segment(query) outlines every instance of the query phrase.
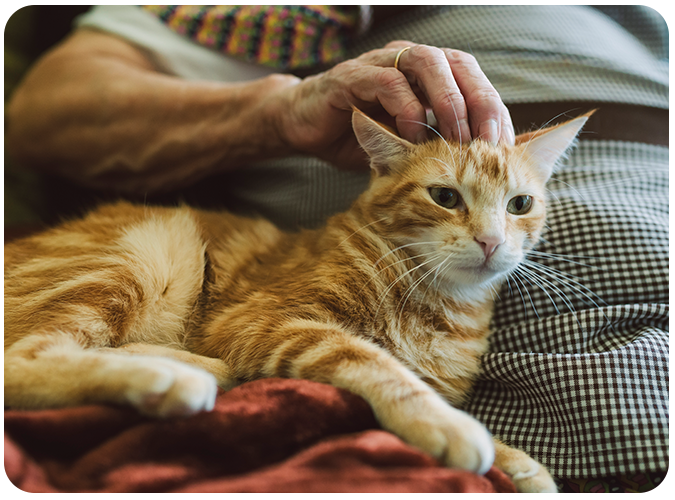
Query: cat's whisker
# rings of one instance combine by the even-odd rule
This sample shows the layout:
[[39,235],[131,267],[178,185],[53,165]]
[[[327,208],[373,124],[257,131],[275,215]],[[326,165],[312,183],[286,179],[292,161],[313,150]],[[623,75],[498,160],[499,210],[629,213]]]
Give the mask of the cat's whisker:
[[373,267],[378,267],[379,263],[390,255],[400,250],[414,246],[419,245],[442,244],[442,241],[425,241],[423,242],[416,242],[410,243],[396,247],[379,258],[373,265]]
[[542,264],[529,261],[524,261],[529,264],[538,272],[550,277],[568,289],[582,296],[592,304],[595,308],[601,312],[609,327],[613,329],[612,323],[611,321],[604,312],[602,308],[593,298],[593,295],[601,303],[605,306],[609,305],[597,294],[582,284],[570,278],[568,274],[551,268]]
[[364,229],[368,227],[383,221],[387,218],[383,216],[380,220],[373,221],[361,227],[352,233],[346,238],[339,243],[338,246],[341,246],[353,236]]
[[[519,271],[523,277],[527,279],[531,283],[535,285],[543,291],[549,299],[555,310],[557,315],[561,314],[561,313],[555,301],[542,284],[547,284],[549,287],[554,288],[543,279],[538,276],[534,273],[524,268],[519,267]],[[568,307],[572,312],[573,308],[568,304]],[[567,305],[564,298],[563,301]]]
[[[536,269],[544,271],[552,274],[556,276],[562,280],[566,280],[580,287],[583,287],[579,281],[576,281],[583,279],[578,276],[558,269],[553,268],[544,264],[530,260],[525,260],[524,263],[530,267]],[[589,288],[584,287],[587,291],[591,292]],[[587,267],[593,267],[591,266],[584,266]],[[582,265],[581,263],[576,265]]]
[[386,266],[375,273],[362,287],[359,292],[363,291],[368,284],[377,279],[379,275],[388,269],[398,265],[402,265],[403,263],[408,261],[417,259],[436,254],[438,251],[433,251],[431,252],[425,253],[411,256],[406,258],[397,260]]
[[[527,253],[533,253],[543,257],[556,257],[565,258],[574,257],[580,259],[609,260],[603,257],[587,255],[565,254],[559,254],[548,252],[543,252],[536,250],[531,250]],[[541,240],[550,245],[554,245],[549,241]],[[569,261],[577,264],[579,262],[574,261]]]
[[[433,160],[435,160],[441,163],[442,164],[450,171],[452,170],[450,166],[445,162],[438,158],[434,157],[428,157],[428,159]],[[443,175],[444,177],[450,175],[449,173]]]
[[410,123],[414,123],[422,125],[426,127],[432,131],[434,133],[445,143],[447,148],[450,153],[452,153],[452,151],[446,140],[443,137],[437,129],[430,125],[426,123],[420,121],[414,120],[402,120]]
[[[455,169],[457,167],[454,156],[452,153],[452,149],[450,146],[437,129],[426,123],[414,120],[404,120],[408,122],[420,124],[428,128],[440,138],[443,142],[448,150],[450,157],[455,165]],[[450,170],[451,170],[449,166],[444,162],[435,158],[430,159],[436,159],[442,163]],[[461,140],[460,142],[460,162],[461,160]]]
[[508,287],[509,291],[509,296],[512,296],[513,293],[511,285],[511,280],[509,275],[507,273],[506,278],[506,283]]
[[[537,318],[540,319],[540,317],[537,311],[532,298],[527,288],[521,279],[521,271],[520,266],[514,270],[512,274],[515,279],[522,285],[524,290],[527,295],[533,310]],[[523,302],[524,306],[527,305],[521,292],[521,297],[523,298]],[[528,315],[527,307],[525,308],[526,320]]]
[[604,306],[608,305],[604,300],[591,290],[577,281],[571,278],[569,274],[551,268],[542,264],[526,260],[523,263],[532,269],[544,274],[550,278],[554,279],[562,285],[578,293],[580,293],[592,303],[596,308],[600,309],[600,306],[592,299],[591,295],[595,296]]
[[592,193],[601,191],[611,187],[623,186],[627,186],[634,182],[644,180],[644,176],[630,176],[630,177],[615,179],[608,180],[604,182],[597,183],[591,186],[579,186],[578,189],[588,192]]
[[494,297],[496,297],[496,300],[501,300],[501,296],[499,292],[499,289],[492,283],[490,283],[489,288],[490,288],[492,292]]
[[[541,236],[539,238],[539,242],[537,243],[542,243],[545,245],[555,246],[550,241],[545,238]],[[530,250],[529,253],[530,253],[535,250]],[[546,226],[548,227],[546,228],[550,230],[550,227]]]
[[464,164],[464,160],[462,157],[463,146],[461,130],[457,113],[454,103],[450,96],[448,91],[446,89],[446,94],[451,105],[452,106],[458,132],[459,142],[459,158],[460,164]]
[[434,284],[439,275],[441,270],[452,257],[457,254],[453,252],[448,254],[446,258],[439,264],[435,267],[434,276],[432,280],[428,285],[420,301],[420,307],[424,302],[424,300],[429,290]]
[[[549,298],[557,314],[561,314],[555,302],[545,289],[545,286],[549,287],[563,302],[574,318],[581,332],[586,332],[578,317],[577,312],[571,301],[563,291],[552,282],[534,272],[521,268],[519,269],[528,280],[542,290]],[[553,277],[551,278],[564,285],[566,284]]]
[[[408,300],[419,286],[429,275],[435,271],[434,267],[426,272],[413,283],[404,294],[403,301],[402,305],[400,305],[400,310],[401,316],[405,310],[405,306]],[[437,259],[432,259],[426,263],[428,263],[432,260],[436,260]],[[442,258],[443,256],[441,255],[437,258]],[[399,306],[395,309],[399,311]]]
[[574,186],[557,178],[552,179],[553,182],[557,182],[567,187],[565,188],[557,189],[558,194],[563,196],[567,194],[568,188],[582,200],[586,202],[590,201],[588,196],[603,192],[609,188],[619,186],[628,186],[631,181],[641,180],[641,177],[628,177],[630,178],[617,179],[605,182],[601,182],[590,186]]
[[546,189],[546,190],[557,202],[560,207],[562,207],[562,202],[558,196],[551,190],[550,189]]
[[605,260],[613,260],[608,258],[588,256],[567,255],[563,255],[544,252],[534,250],[530,250],[527,254],[534,257],[544,259],[570,263],[584,267],[595,269],[601,271],[606,271],[606,269],[597,266],[593,266],[589,264],[585,264],[574,260],[568,257],[574,257],[580,259]]
[[[518,167],[520,167],[526,156],[526,153],[530,145],[535,138],[540,137],[535,132],[528,140],[525,144],[524,149],[523,147],[517,163]],[[572,111],[573,109],[559,114],[547,121],[539,127],[537,128],[537,132],[541,131],[547,127],[558,118]]]
[[398,278],[388,285],[384,292],[380,296],[381,298],[374,316],[376,318],[383,303],[389,293],[400,281],[404,279],[408,276],[413,273],[418,269],[426,265],[429,261],[425,261],[408,270],[404,273],[397,277]]
[[[431,258],[429,261],[426,261],[419,265],[415,267],[406,273],[389,286],[383,295],[383,301],[396,283],[400,282],[400,278],[402,278],[413,273],[413,272],[422,267],[430,262],[430,260],[436,260]],[[403,296],[404,298],[408,296],[408,292],[419,284],[419,279],[416,279],[406,290]],[[378,306],[378,312],[382,304],[382,301],[380,301],[380,306]],[[394,310],[394,311],[398,311],[398,305]],[[377,311],[374,316],[377,317]],[[400,300],[399,303],[400,305]]]
[[[555,182],[562,184],[566,186],[578,195],[582,200],[586,201],[585,197],[579,191],[579,190],[570,184],[559,179],[559,178],[556,177],[551,179],[552,183],[557,183]],[[550,187],[548,190],[549,190],[550,193]],[[563,190],[558,190],[561,191]]]

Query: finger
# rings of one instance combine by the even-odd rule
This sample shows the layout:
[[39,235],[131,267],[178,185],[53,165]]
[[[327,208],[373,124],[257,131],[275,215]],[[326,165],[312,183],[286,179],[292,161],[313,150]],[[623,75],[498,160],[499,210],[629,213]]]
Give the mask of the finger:
[[405,40],[395,40],[386,44],[384,48],[389,49],[391,48],[396,49],[402,49],[406,47],[416,45],[416,43],[411,41]]
[[375,98],[389,115],[394,118],[399,135],[410,142],[418,143],[427,140],[426,117],[426,111],[423,104],[418,97],[403,74],[396,69],[388,67],[389,68],[381,68],[374,74],[369,75],[367,79],[375,87],[371,90],[375,94]]
[[448,49],[442,49],[446,56],[456,83],[465,99],[472,136],[480,138],[489,142],[496,143],[500,140],[512,144],[513,128],[509,114],[496,90],[479,66],[475,58],[471,55],[460,51]]
[[515,145],[515,132],[511,117],[509,112],[505,105],[503,105],[502,120],[500,138],[500,142],[509,145]]
[[405,74],[410,83],[421,90],[437,118],[439,131],[444,137],[461,142],[465,142],[471,140],[471,130],[469,124],[466,102],[461,90],[454,77],[453,72],[443,51],[437,48],[423,45],[414,45],[400,56],[398,63],[398,69]]
[[[324,91],[328,92],[332,89],[342,88],[348,90],[348,95],[343,93],[342,97],[349,101],[342,104],[348,109],[353,105],[362,109],[367,109],[378,104],[394,119],[399,133],[403,138],[411,142],[420,142],[426,139],[426,113],[425,109],[404,75],[393,67],[383,67],[379,64],[384,56],[395,51],[388,50],[383,53],[368,54],[355,60],[347,61],[335,67],[327,73],[330,78],[325,78]],[[378,64],[373,63],[378,60]]]

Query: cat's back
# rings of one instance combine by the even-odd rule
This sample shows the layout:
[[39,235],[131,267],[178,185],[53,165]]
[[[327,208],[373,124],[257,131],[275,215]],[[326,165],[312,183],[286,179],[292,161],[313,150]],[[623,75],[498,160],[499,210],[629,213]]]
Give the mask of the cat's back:
[[28,268],[40,261],[43,265],[49,261],[54,262],[53,271],[57,270],[59,264],[77,260],[84,266],[94,257],[122,255],[135,247],[154,245],[170,242],[169,235],[193,238],[198,235],[191,226],[191,216],[186,209],[149,207],[123,202],[102,206],[91,212],[85,217],[65,222],[53,228],[9,243],[4,245],[5,263],[5,275],[16,273],[29,273]]
[[140,341],[160,333],[168,344],[180,341],[184,326],[202,288],[206,246],[218,231],[246,224],[238,218],[224,214],[203,214],[187,207],[150,207],[121,202],[100,207],[83,218],[68,222],[42,233],[5,245],[5,312],[6,342],[11,344],[27,332],[35,331],[41,322],[54,324],[54,315],[58,316],[56,323],[68,324],[74,317],[91,319],[89,329],[96,332],[91,340],[95,344],[117,344],[123,342]]

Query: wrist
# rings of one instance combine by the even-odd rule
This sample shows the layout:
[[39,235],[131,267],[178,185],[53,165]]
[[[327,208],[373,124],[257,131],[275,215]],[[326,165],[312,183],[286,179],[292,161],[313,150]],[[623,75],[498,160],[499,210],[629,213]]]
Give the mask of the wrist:
[[289,137],[289,118],[292,110],[293,94],[301,79],[292,75],[280,74],[276,74],[263,78],[260,82],[264,89],[260,92],[256,90],[256,96],[259,105],[253,108],[256,115],[254,122],[260,124],[259,133],[264,139],[269,152],[276,156],[284,156],[295,153],[297,149]]

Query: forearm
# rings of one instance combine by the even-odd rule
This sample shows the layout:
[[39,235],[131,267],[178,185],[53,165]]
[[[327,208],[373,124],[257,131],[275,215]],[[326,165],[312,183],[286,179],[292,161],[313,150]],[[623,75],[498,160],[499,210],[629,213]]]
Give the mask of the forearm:
[[93,185],[103,185],[131,191],[151,191],[175,186],[195,179],[215,169],[234,168],[256,160],[288,154],[290,150],[279,139],[275,129],[274,114],[264,103],[273,103],[274,99],[265,99],[284,87],[295,83],[291,77],[276,76],[244,84],[223,84],[211,82],[193,82],[158,73],[140,52],[122,42],[97,33],[86,32],[76,35],[37,64],[14,96],[8,108],[8,146],[11,154],[25,165],[59,172]]

